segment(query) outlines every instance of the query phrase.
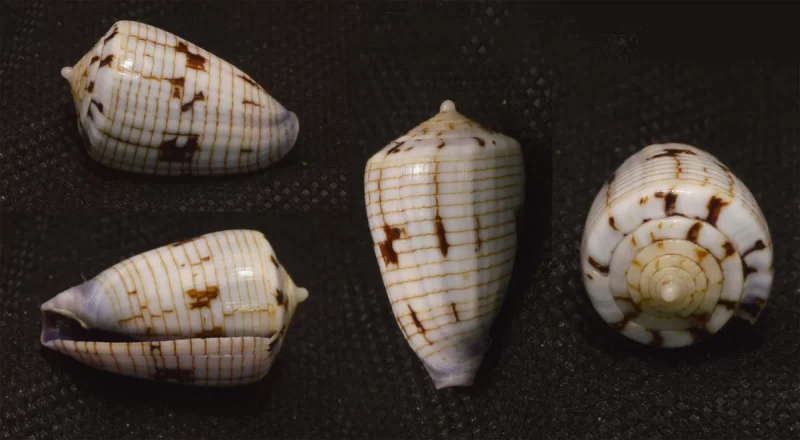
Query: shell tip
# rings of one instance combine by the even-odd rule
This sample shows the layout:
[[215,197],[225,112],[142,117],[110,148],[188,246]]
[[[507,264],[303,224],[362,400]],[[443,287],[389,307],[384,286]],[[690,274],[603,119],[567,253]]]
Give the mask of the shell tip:
[[309,294],[308,290],[304,288],[300,287],[297,287],[295,293],[298,303],[304,301],[308,298]]
[[441,104],[440,108],[440,112],[443,112],[456,111],[455,103],[450,100],[446,100]]
[[473,357],[463,362],[445,368],[437,367],[424,363],[425,367],[429,374],[437,390],[450,387],[467,387],[472,386],[482,361],[483,355]]
[[65,67],[61,69],[61,76],[68,81],[71,81],[72,71],[73,73],[73,68],[71,67]]
[[430,376],[436,389],[438,390],[451,387],[468,387],[473,385],[477,373],[478,365],[473,368],[469,368],[465,371],[452,372],[443,374],[444,373],[427,368]]

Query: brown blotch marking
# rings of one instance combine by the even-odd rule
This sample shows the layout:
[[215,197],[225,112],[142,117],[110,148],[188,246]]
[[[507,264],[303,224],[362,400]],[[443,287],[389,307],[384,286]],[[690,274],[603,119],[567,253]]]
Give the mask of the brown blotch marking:
[[480,231],[481,227],[479,217],[477,214],[473,217],[475,218],[476,226],[476,235],[477,245],[476,252],[480,250],[482,243],[482,241],[480,237]]
[[442,149],[445,145],[445,141],[443,140],[441,140],[439,146],[438,144],[437,149]]
[[657,226],[658,229],[662,229],[663,225],[663,223],[659,222]]
[[187,239],[179,241],[173,244],[172,246],[175,247],[181,246],[185,244],[196,240],[200,238],[199,237],[195,237],[193,238]]
[[90,61],[90,64],[92,64],[100,60],[100,57],[98,56],[93,56]]
[[178,99],[182,99],[183,95],[183,92],[185,84],[185,77],[177,78],[167,79],[170,83],[172,87],[172,97]]
[[455,125],[454,123],[450,123],[448,124],[450,129],[453,130],[455,130]]
[[419,331],[423,336],[428,343],[431,344],[426,335],[426,330],[418,318],[415,311],[414,311],[410,305],[411,304],[407,304],[407,306],[411,314],[412,319],[415,325]]
[[754,302],[742,303],[739,304],[739,309],[743,312],[755,318],[763,309],[766,303],[766,301],[760,298],[756,298],[752,301]]
[[721,210],[730,203],[716,196],[712,196],[707,204],[708,214],[706,221],[714,226],[718,220]]
[[94,81],[91,81],[88,85],[86,89],[88,93],[92,93],[94,88]]
[[451,303],[451,306],[453,314],[455,318],[456,322],[460,322],[460,320],[456,307],[455,303]]
[[494,140],[492,140],[492,144],[495,145],[496,145],[496,141]]
[[402,142],[397,142],[392,148],[388,150],[386,154],[387,156],[400,151],[400,147],[406,142],[404,141],[400,141]]
[[176,52],[180,53],[184,53],[186,56],[186,67],[189,68],[202,71],[205,71],[205,65],[206,60],[203,56],[189,52],[187,43],[183,41],[179,41],[176,47]]
[[732,243],[728,241],[727,241],[723,244],[723,248],[725,249],[725,255],[726,259],[727,257],[732,255],[735,253],[735,249]]
[[649,197],[647,196],[642,196],[644,197],[640,198],[639,204],[642,205],[643,205],[648,201]]
[[243,153],[251,153],[254,151],[250,148],[242,148],[240,151]]
[[383,229],[387,239],[379,244],[379,245],[384,262],[387,267],[390,264],[398,265],[398,256],[393,247],[393,241],[401,236],[401,230],[398,228],[394,228],[384,224]]
[[162,142],[159,148],[160,152],[158,159],[159,160],[167,162],[186,162],[191,161],[195,152],[199,149],[198,144],[198,135],[188,135],[186,143],[182,146],[177,146],[177,138],[165,141]]
[[[148,336],[152,336],[154,335],[154,331],[152,327],[148,326],[147,326],[145,331],[145,335]],[[141,307],[142,309],[146,309],[147,307],[146,305]],[[153,348],[151,343],[151,353]]]
[[193,107],[194,102],[199,101],[204,101],[205,99],[204,93],[202,91],[197,93],[196,93],[194,97],[188,102],[182,105],[181,110],[183,112],[190,111]]
[[613,172],[606,183],[610,186],[615,179],[616,175],[616,172]]
[[105,44],[114,38],[118,33],[118,28],[115,27],[110,35],[104,39],[103,44]]
[[600,272],[606,274],[608,274],[609,270],[609,266],[604,266],[600,264],[595,260],[591,257],[588,257],[588,261],[590,265]]
[[209,286],[203,291],[199,291],[195,289],[190,289],[185,292],[188,296],[194,300],[194,301],[189,304],[191,310],[193,309],[205,307],[209,307],[211,300],[218,298],[219,294],[219,288],[216,286]]
[[634,259],[631,264],[637,266],[637,267],[641,267],[641,263],[638,260]]
[[246,99],[241,102],[245,105],[252,105],[258,107],[263,107],[262,105],[258,103],[251,100]]
[[271,262],[277,267],[278,267],[279,269],[280,265],[278,261],[274,255],[270,255]]
[[742,254],[741,257],[743,259],[748,255],[753,252],[767,248],[766,247],[766,246],[762,240],[757,240],[755,244],[749,249]]
[[422,129],[422,134],[427,134],[429,130],[427,127]]
[[153,373],[152,378],[157,381],[166,381],[173,380],[179,382],[192,382],[194,379],[194,374],[192,369],[168,368],[162,368],[156,367],[156,371]]
[[443,132],[441,131],[437,132],[437,136],[436,134],[437,137],[442,136]]
[[586,273],[588,274],[586,274],[587,278],[590,278],[588,279],[592,280],[594,279],[591,274]]
[[699,260],[701,260],[705,258],[705,257],[709,255],[709,252],[701,249],[696,249],[696,254]]
[[743,261],[742,260],[743,270],[743,276],[745,279],[751,274],[757,272],[757,270],[753,268],[748,265]]
[[478,142],[478,143],[480,147],[485,147],[485,141],[483,139],[476,137],[473,138]]
[[657,247],[663,249],[664,246],[663,241],[658,241],[657,243]]
[[703,224],[699,222],[695,222],[689,230],[686,236],[686,239],[692,242],[697,243],[698,238],[700,230],[702,229]]
[[664,198],[665,202],[664,209],[665,215],[670,216],[674,215],[675,205],[676,201],[678,197],[678,193],[670,190],[666,192],[660,191],[655,193],[655,197],[660,198]]
[[651,241],[654,242],[656,241],[656,238],[653,232],[651,230],[649,233]]
[[248,83],[255,87],[259,87],[257,83],[255,81],[248,77],[244,75],[236,75],[240,78],[241,78]]
[[217,326],[212,328],[212,330],[204,330],[196,334],[195,333],[195,337],[202,338],[219,338],[224,336],[224,332],[222,327]]
[[100,61],[98,68],[101,68],[105,66],[110,66],[113,61],[114,57],[113,53],[112,55],[107,56]]
[[634,247],[637,246],[637,242],[636,241],[635,236],[632,235],[631,238],[631,242]]
[[103,104],[95,100],[92,100],[91,99],[89,108],[91,109],[91,106],[94,105],[102,115],[104,108]]
[[619,231],[615,224],[615,218],[612,216],[610,216],[609,219],[609,224],[613,230]]
[[655,330],[652,334],[652,339],[650,343],[652,345],[656,347],[661,347],[663,344],[663,338],[660,332],[656,331]]
[[207,257],[203,257],[202,256],[201,261],[210,261],[211,257],[209,256],[205,256]]
[[717,304],[724,307],[728,310],[733,310],[736,306],[737,303],[735,301],[725,300],[720,299]]
[[697,155],[693,151],[684,149],[667,149],[662,152],[656,155],[650,157],[646,160],[649,160],[661,157],[676,157],[681,154],[692,155]]
[[284,294],[281,289],[276,289],[276,301],[278,305],[284,305],[286,298]]
[[137,293],[137,291],[135,290],[134,290],[127,292],[129,296],[130,295],[136,295]]
[[436,231],[439,241],[439,247],[442,254],[446,257],[448,253],[449,243],[447,242],[446,233],[441,217],[437,214],[435,219],[436,227]]
[[[152,355],[161,355],[161,353],[160,342],[154,341],[155,342],[150,342],[150,351]],[[155,352],[158,351],[158,353]]]

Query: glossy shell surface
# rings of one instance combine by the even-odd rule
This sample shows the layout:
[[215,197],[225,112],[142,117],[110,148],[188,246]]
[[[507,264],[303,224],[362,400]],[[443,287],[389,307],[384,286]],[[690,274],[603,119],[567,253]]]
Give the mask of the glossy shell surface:
[[[246,230],[231,230],[208,234],[148,251],[118,263],[84,283],[66,290],[42,305],[43,318],[42,345],[97,368],[130,376],[195,385],[236,385],[257,381],[266,374],[279,351],[298,303],[306,299],[309,292],[296,286],[279,262],[271,246],[261,232]],[[53,325],[52,316],[67,318],[77,325],[78,331]]]
[[646,147],[626,160],[610,177],[595,199],[586,222],[581,249],[581,263],[585,287],[594,306],[605,321],[626,336],[641,343],[664,347],[681,347],[700,341],[717,332],[734,315],[754,323],[768,300],[773,277],[773,250],[767,223],[753,196],[746,186],[717,158],[696,147],[680,144],[659,144]]
[[146,24],[132,21],[121,21],[116,23],[75,66],[62,69],[62,75],[69,83],[77,114],[78,128],[84,139],[90,157],[107,166],[135,173],[162,175],[220,175],[241,173],[261,169],[283,158],[295,144],[299,129],[298,117],[285,108],[252,78],[228,62],[171,33]]
[[370,158],[365,170],[365,197],[370,228],[381,274],[398,324],[408,343],[423,362],[437,388],[471,385],[488,346],[488,332],[503,302],[510,279],[516,252],[517,217],[524,198],[524,172],[521,148],[516,140],[485,128],[457,112],[451,100],[442,104],[440,113],[391,143]]

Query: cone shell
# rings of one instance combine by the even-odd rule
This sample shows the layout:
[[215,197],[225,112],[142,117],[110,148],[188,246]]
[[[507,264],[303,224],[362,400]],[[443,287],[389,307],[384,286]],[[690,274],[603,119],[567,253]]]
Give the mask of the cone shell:
[[450,100],[442,104],[440,113],[391,143],[369,159],[365,174],[365,195],[368,219],[380,270],[396,319],[407,341],[427,368],[436,388],[471,385],[488,346],[488,332],[502,304],[510,279],[516,251],[516,219],[524,197],[524,170],[520,144],[512,138],[489,130],[458,113]]
[[697,148],[681,144],[660,144],[647,147],[625,160],[599,192],[591,208],[585,227],[581,250],[581,262],[585,287],[594,306],[605,321],[626,336],[641,343],[662,347],[681,347],[697,342],[717,332],[734,315],[754,323],[767,302],[773,278],[773,248],[767,224],[752,194],[736,176],[715,157]]
[[220,175],[241,173],[261,169],[283,158],[295,144],[300,124],[296,115],[285,108],[244,72],[205,50],[173,34],[146,24],[130,21],[120,21],[115,24],[75,66],[62,69],[62,76],[69,82],[78,117],[78,128],[84,139],[90,157],[107,166],[131,172],[161,175]]
[[[244,384],[257,381],[266,375],[279,351],[298,303],[306,299],[309,292],[296,286],[279,262],[271,246],[261,232],[246,230],[231,230],[213,233],[154,249],[118,263],[82,284],[66,290],[42,305],[43,321],[41,344],[96,368],[134,377],[192,385],[222,386]],[[125,342],[112,342],[105,336],[97,340],[86,340],[51,324],[53,316],[67,317],[90,332],[114,335]]]

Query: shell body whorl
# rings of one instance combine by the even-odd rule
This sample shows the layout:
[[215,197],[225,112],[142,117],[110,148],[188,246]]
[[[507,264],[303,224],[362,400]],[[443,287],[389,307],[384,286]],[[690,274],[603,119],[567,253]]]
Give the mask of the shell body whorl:
[[641,343],[664,347],[679,347],[689,345],[714,334],[734,315],[754,323],[769,298],[773,274],[772,261],[773,251],[768,226],[751,192],[730,170],[715,157],[696,147],[680,144],[659,144],[646,147],[627,159],[612,175],[596,196],[586,221],[581,248],[581,263],[584,284],[594,307],[606,322],[628,337]]
[[[208,234],[148,251],[115,264],[84,283],[69,289],[42,304],[43,322],[41,342],[45,346],[100,369],[141,378],[178,382],[182,384],[218,386],[244,384],[259,380],[266,374],[278,353],[298,304],[307,298],[308,292],[296,286],[278,261],[271,246],[261,232],[246,230],[230,230]],[[82,332],[67,331],[51,324],[53,315],[67,317],[88,332],[101,332],[115,337],[81,337]]]
[[381,274],[398,324],[408,343],[423,362],[437,388],[471,385],[488,347],[488,331],[503,302],[510,279],[516,252],[517,215],[524,197],[524,172],[520,144],[512,138],[486,129],[457,112],[452,102],[446,100],[438,114],[388,145],[369,159],[365,172],[365,196],[368,220]]
[[69,83],[77,114],[78,127],[91,158],[107,166],[135,173],[162,175],[220,175],[241,173],[261,169],[283,158],[294,145],[300,128],[297,116],[285,108],[244,72],[222,59],[173,34],[146,24],[132,21],[120,21],[115,24],[75,66],[63,68],[61,74]]

